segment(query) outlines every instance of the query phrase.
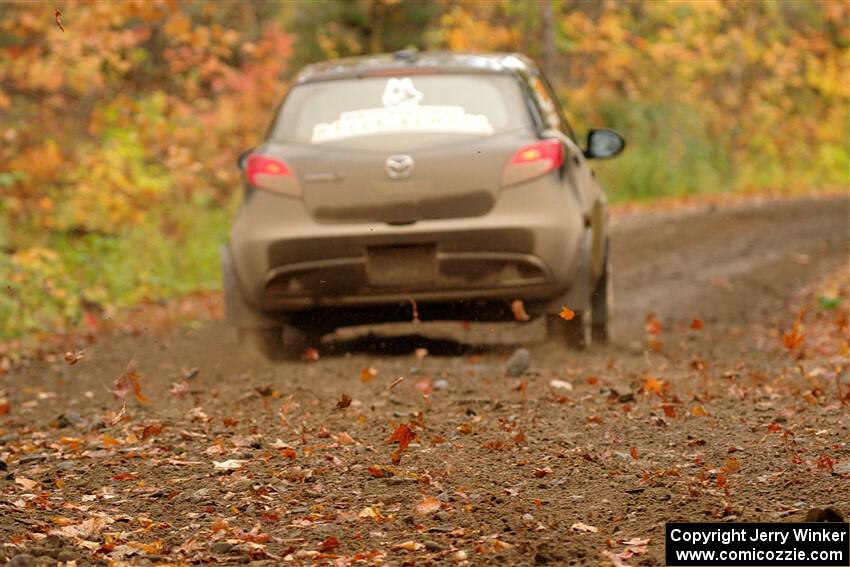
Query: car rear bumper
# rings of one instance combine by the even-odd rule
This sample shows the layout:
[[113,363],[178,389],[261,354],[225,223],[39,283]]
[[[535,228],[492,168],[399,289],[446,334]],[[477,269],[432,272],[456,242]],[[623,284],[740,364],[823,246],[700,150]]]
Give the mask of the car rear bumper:
[[259,192],[243,205],[251,209],[238,214],[230,246],[239,285],[247,303],[263,312],[297,310],[321,306],[358,306],[410,301],[448,301],[468,299],[549,299],[565,292],[577,273],[578,249],[585,225],[570,195],[542,180],[502,192],[495,208],[487,215],[469,218],[419,222],[402,226],[375,223],[316,223],[298,200]]

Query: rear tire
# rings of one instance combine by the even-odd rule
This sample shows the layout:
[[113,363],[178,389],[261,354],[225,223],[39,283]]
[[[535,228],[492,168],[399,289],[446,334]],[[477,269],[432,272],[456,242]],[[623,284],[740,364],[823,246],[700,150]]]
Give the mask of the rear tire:
[[592,327],[592,311],[585,311],[583,312],[576,312],[574,318],[570,320],[566,320],[558,314],[547,314],[547,330],[550,338],[577,350],[586,350],[590,348],[593,340]]
[[611,269],[609,260],[606,253],[606,260],[604,266],[604,271],[591,296],[592,312],[591,333],[594,344],[607,344],[612,340],[610,323],[613,309],[613,285],[611,279]]
[[295,327],[288,325],[256,328],[237,328],[237,338],[241,351],[251,358],[274,362],[298,360],[303,358],[305,351],[308,347],[318,348],[322,336],[317,333],[307,333]]

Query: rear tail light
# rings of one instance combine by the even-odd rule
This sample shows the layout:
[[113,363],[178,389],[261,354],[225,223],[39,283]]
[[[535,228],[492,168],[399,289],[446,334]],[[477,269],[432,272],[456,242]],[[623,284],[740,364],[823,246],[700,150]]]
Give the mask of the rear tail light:
[[502,186],[508,186],[524,182],[543,175],[560,168],[564,161],[564,147],[560,140],[554,139],[546,139],[523,147],[515,153],[505,168],[502,177]]
[[280,158],[261,154],[252,154],[246,159],[245,176],[249,185],[256,188],[281,193],[293,195],[300,195],[300,188],[296,178],[288,164]]

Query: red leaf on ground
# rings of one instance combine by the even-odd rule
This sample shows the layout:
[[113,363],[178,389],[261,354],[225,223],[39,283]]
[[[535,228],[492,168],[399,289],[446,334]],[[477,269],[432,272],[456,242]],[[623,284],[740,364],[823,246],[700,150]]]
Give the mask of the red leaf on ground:
[[666,403],[661,405],[664,412],[667,417],[675,419],[676,417],[676,413],[674,405]]
[[411,440],[415,439],[415,435],[407,424],[402,423],[398,426],[386,444],[398,443],[400,451],[404,451],[408,446]]
[[127,480],[133,480],[139,478],[139,473],[135,472],[122,472],[112,477],[112,480],[116,480],[120,481]]
[[698,318],[694,318],[690,324],[690,328],[693,330],[701,330],[705,327],[702,320]]
[[161,424],[152,424],[144,427],[142,434],[142,438],[143,440],[149,437],[159,435],[162,431],[165,425]]
[[368,467],[368,471],[373,477],[378,478],[382,478],[386,475],[384,471],[380,466],[375,465]]
[[772,433],[775,433],[781,431],[781,426],[775,422],[771,422],[767,427],[768,431]]
[[311,362],[319,360],[320,356],[318,350],[312,347],[309,347],[304,350],[303,359],[307,361],[311,361]]
[[629,451],[630,456],[635,460],[639,460],[639,455],[637,450],[635,447],[631,447]]
[[235,427],[239,422],[238,420],[228,417],[224,417],[226,418],[222,418],[223,425],[226,427]]
[[833,465],[834,465],[833,461],[829,456],[825,455],[821,455],[817,461],[817,468],[819,469],[828,470],[831,474],[833,471]]
[[361,383],[366,383],[371,381],[377,376],[378,372],[374,367],[368,367],[361,369],[360,374],[360,379]]
[[340,543],[336,537],[330,536],[320,545],[319,550],[324,553],[333,552],[339,547]]
[[347,408],[351,405],[352,399],[349,395],[343,393],[340,397],[336,404],[336,409],[343,409]]

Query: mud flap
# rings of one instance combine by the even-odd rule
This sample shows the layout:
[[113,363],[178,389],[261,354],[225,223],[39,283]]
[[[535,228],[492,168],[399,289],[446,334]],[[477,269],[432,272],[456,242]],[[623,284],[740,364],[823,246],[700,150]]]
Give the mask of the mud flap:
[[592,283],[592,262],[593,230],[589,228],[584,231],[579,247],[578,267],[575,279],[569,290],[563,295],[545,304],[544,313],[558,313],[563,305],[577,312],[587,312],[591,307]]
[[220,253],[223,282],[223,290],[226,320],[228,324],[243,328],[265,328],[279,326],[280,322],[275,320],[252,308],[246,303],[240,290],[228,246],[221,246]]

